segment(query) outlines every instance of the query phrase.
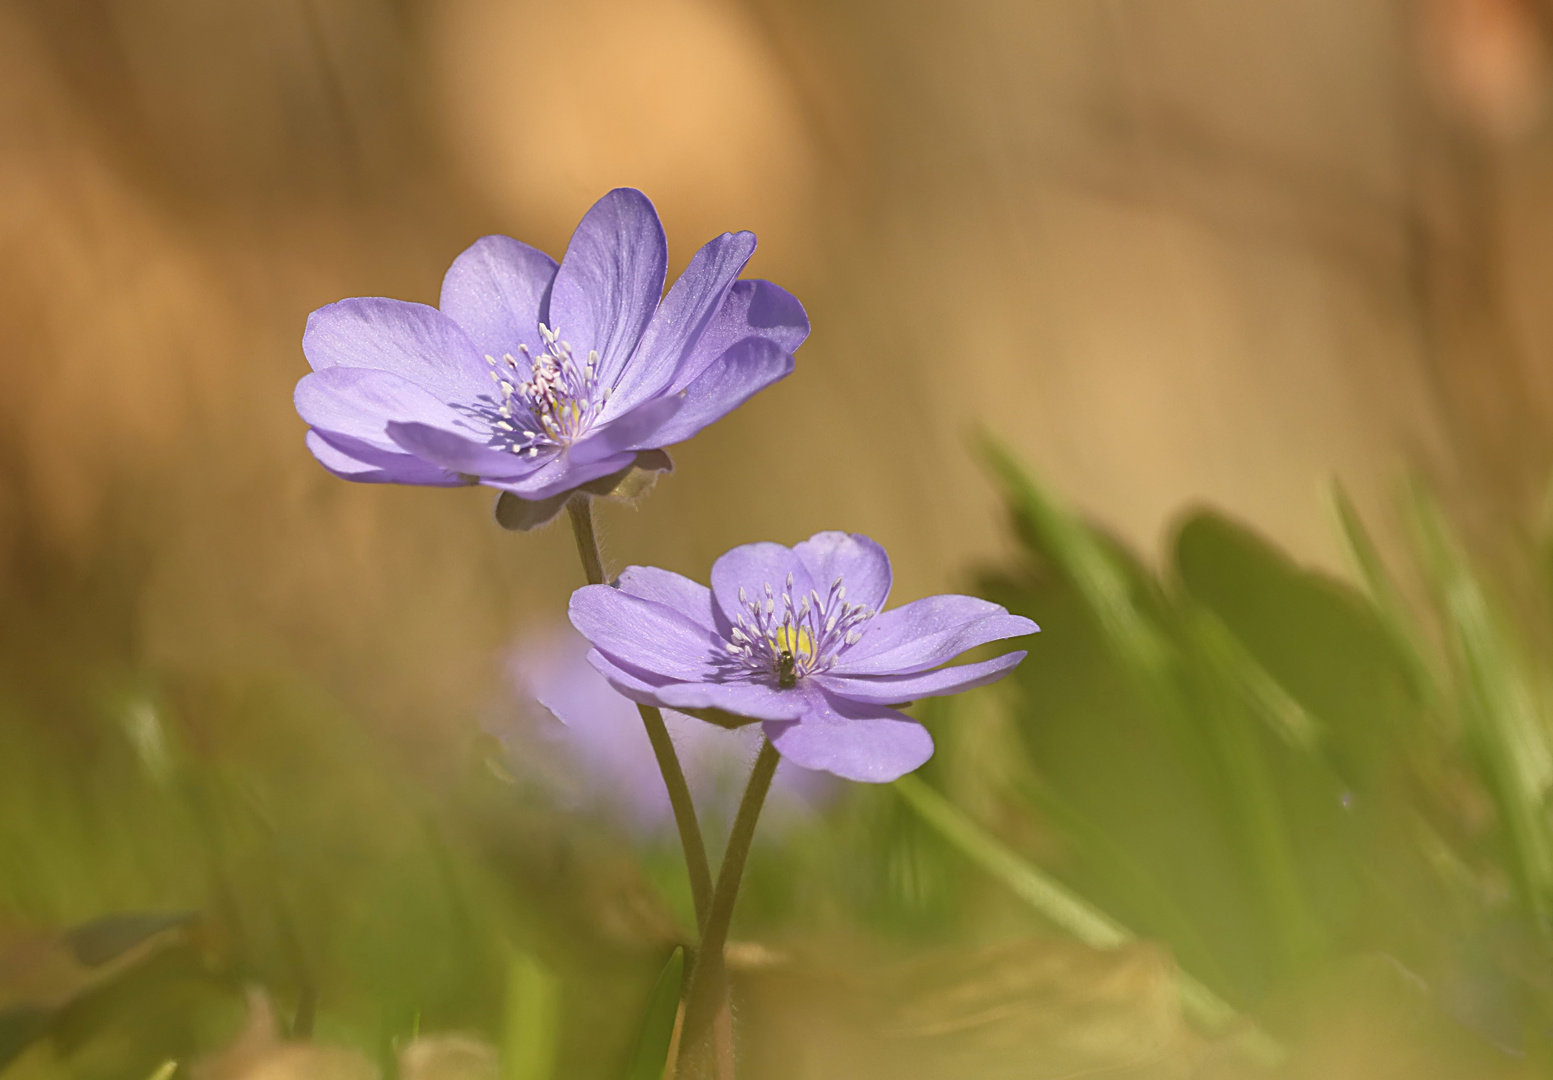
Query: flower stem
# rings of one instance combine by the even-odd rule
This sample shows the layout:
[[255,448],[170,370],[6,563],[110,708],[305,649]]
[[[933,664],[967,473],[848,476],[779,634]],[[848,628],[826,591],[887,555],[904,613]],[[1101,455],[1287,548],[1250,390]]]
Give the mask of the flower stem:
[[637,704],[667,788],[685,856],[698,929],[705,933],[713,897],[712,883],[705,847],[685,777],[660,710],[656,707]]
[[[667,789],[685,857],[698,928],[705,932],[713,899],[712,882],[704,843],[686,779],[661,713],[657,707],[638,704],[639,710]],[[590,584],[603,584],[607,581],[592,516],[590,495],[578,491],[566,504],[585,574]]]
[[568,501],[566,505],[586,577],[589,584],[603,584],[607,582],[596,532],[592,517],[590,496],[582,492],[576,492]]
[[769,740],[763,740],[732,827],[692,975],[687,996],[681,1059],[678,1074],[680,1080],[702,1080],[713,1075],[717,1064],[715,1026],[717,1015],[726,997],[724,949],[739,888],[756,825],[780,758]]

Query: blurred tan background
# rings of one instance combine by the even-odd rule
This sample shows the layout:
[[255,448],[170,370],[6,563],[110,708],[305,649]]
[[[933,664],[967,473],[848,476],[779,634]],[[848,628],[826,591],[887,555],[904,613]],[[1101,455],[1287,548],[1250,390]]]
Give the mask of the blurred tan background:
[[500,650],[522,626],[557,617],[577,573],[565,530],[509,536],[490,523],[490,493],[353,486],[326,475],[308,456],[290,400],[307,312],[346,295],[383,295],[432,302],[448,262],[478,235],[506,231],[560,255],[576,218],[609,186],[639,185],[660,207],[676,267],[717,231],[754,228],[762,244],[750,274],[773,278],[806,302],[815,326],[795,376],[676,452],[678,467],[641,508],[605,511],[611,555],[699,574],[728,545],[837,527],[869,532],[893,551],[903,597],[955,584],[972,562],[1001,551],[1003,525],[967,441],[978,423],[1000,434],[1072,501],[1149,551],[1184,503],[1218,503],[1313,562],[1341,565],[1321,485],[1339,475],[1367,508],[1383,507],[1408,462],[1442,485],[1489,545],[1539,514],[1553,421],[1553,148],[1545,112],[1552,10],[1538,0],[1050,0],[1038,2],[687,0],[4,0],[0,17],[0,529],[13,647],[125,654],[196,678],[300,666],[416,741],[492,693]]

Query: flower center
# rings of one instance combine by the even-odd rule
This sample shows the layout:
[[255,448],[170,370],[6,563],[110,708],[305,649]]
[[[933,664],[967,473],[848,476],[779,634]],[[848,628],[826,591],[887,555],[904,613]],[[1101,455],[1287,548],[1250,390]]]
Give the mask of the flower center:
[[527,378],[517,359],[507,353],[499,360],[489,355],[484,358],[492,368],[490,375],[500,393],[497,445],[514,453],[536,456],[544,449],[568,446],[586,433],[610,397],[610,388],[598,389],[598,351],[590,350],[584,363],[577,363],[567,342],[560,339],[559,330],[539,324],[545,350],[534,356],[525,344],[518,347],[527,362]]
[[725,649],[745,670],[774,677],[780,689],[793,688],[802,677],[825,671],[835,663],[841,651],[860,640],[860,627],[877,613],[863,604],[848,604],[842,577],[837,577],[824,598],[814,589],[796,601],[793,596],[794,578],[790,573],[779,595],[768,581],[764,585],[764,595],[751,598],[742,586],[739,591],[740,611]]

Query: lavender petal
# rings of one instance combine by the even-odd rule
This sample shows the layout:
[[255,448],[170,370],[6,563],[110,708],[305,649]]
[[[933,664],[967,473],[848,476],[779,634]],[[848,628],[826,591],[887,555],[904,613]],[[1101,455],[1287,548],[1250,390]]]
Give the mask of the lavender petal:
[[979,598],[957,595],[941,595],[918,600],[880,614],[868,623],[859,642],[844,652],[830,673],[838,675],[894,675],[914,673],[937,667],[970,648],[993,641],[1030,634],[1040,629],[1031,620],[1008,613],[1003,607]]
[[739,594],[741,587],[750,602],[765,601],[765,586],[769,584],[778,597],[776,604],[781,605],[780,596],[789,573],[794,577],[793,598],[797,603],[812,590],[818,590],[823,598],[830,582],[816,583],[811,579],[807,569],[793,550],[773,542],[759,542],[740,546],[728,551],[714,562],[711,573],[711,588],[718,607],[729,623],[737,623],[740,616],[746,613],[745,603],[740,600]]
[[307,447],[326,470],[340,478],[361,483],[394,483],[429,486],[464,486],[467,482],[460,476],[408,454],[388,452],[359,440],[324,434],[316,430],[309,430],[305,437]]
[[666,391],[692,353],[709,323],[724,306],[736,278],[756,248],[754,233],[724,233],[703,246],[673,285],[652,317],[629,364],[622,371],[601,419],[609,420]]
[[542,343],[537,329],[543,305],[559,266],[549,255],[510,237],[493,234],[476,241],[455,259],[443,279],[439,308],[468,334],[478,352],[497,358],[520,355],[520,346],[539,351]]
[[303,340],[304,354],[315,371],[338,367],[377,369],[392,372],[427,390],[443,401],[472,403],[490,396],[488,368],[466,333],[448,316],[430,306],[380,298],[351,298],[320,308],[309,314]]
[[636,454],[627,451],[579,464],[564,452],[557,454],[552,451],[548,459],[543,456],[537,459],[543,463],[540,468],[525,476],[511,478],[489,477],[482,478],[482,482],[528,500],[541,500],[579,487],[591,481],[611,474],[631,466],[636,459]]
[[580,361],[590,349],[598,351],[600,385],[613,386],[635,349],[662,296],[667,259],[666,240],[656,212],[647,197],[634,189],[620,188],[609,192],[590,209],[575,231],[553,283],[548,312],[551,327],[558,330]]
[[923,765],[933,754],[933,738],[921,724],[894,709],[843,700],[816,688],[804,693],[810,707],[797,722],[766,722],[764,732],[782,756],[800,766],[830,773],[854,781],[877,783],[891,782]]
[[1002,678],[1027,655],[1025,651],[1014,651],[991,660],[912,674],[868,676],[846,676],[829,673],[813,676],[813,680],[834,694],[852,701],[876,704],[900,704],[927,697],[951,694],[989,684]]
[[676,374],[669,392],[677,392],[689,386],[720,357],[738,343],[751,338],[768,341],[789,355],[797,350],[809,333],[809,320],[801,304],[789,293],[770,282],[762,280],[746,280],[734,283],[723,306],[709,323]]
[[425,389],[399,375],[379,369],[335,367],[305,375],[294,390],[294,403],[300,417],[315,429],[366,442],[389,452],[401,451],[386,429],[391,422],[414,422],[485,441],[490,431],[482,422],[466,418]]
[[890,591],[892,576],[890,561],[882,546],[866,536],[827,530],[797,544],[793,549],[822,591],[837,579],[842,579],[847,592],[846,603],[861,604],[876,611],[882,608]]
[[711,632],[714,626],[711,592],[709,588],[679,574],[654,567],[629,566],[620,575],[617,582],[618,589],[627,595],[662,604],[674,609]]
[[493,447],[451,431],[424,423],[393,421],[386,426],[388,434],[395,444],[407,451],[452,471],[485,479],[514,480],[525,477],[542,468],[543,457],[536,460]]
[[736,409],[756,393],[790,374],[795,366],[792,356],[771,340],[750,338],[736,344],[715,360],[684,390],[683,406],[656,432],[655,440],[663,445],[673,445],[690,438],[702,429]]
[[714,659],[722,648],[722,641],[709,629],[669,606],[632,596],[608,585],[588,585],[573,592],[568,611],[574,627],[600,651],[652,674],[689,682],[697,682],[715,677]]

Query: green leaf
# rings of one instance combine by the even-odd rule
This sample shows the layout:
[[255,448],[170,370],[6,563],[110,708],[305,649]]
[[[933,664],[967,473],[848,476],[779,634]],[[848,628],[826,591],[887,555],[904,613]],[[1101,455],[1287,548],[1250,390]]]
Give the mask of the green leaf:
[[1211,632],[1209,642],[1224,673],[1239,683],[1249,705],[1284,737],[1312,754],[1319,751],[1350,785],[1368,786],[1376,770],[1386,764],[1391,737],[1417,713],[1417,699],[1407,665],[1374,607],[1366,599],[1333,578],[1302,568],[1249,530],[1217,514],[1202,511],[1189,518],[1178,531],[1174,556],[1182,587],[1229,631],[1229,638]]
[[629,1066],[624,1075],[624,1080],[659,1080],[663,1077],[676,1023],[681,994],[685,961],[684,948],[676,948],[659,976],[646,1010],[637,1044]]

